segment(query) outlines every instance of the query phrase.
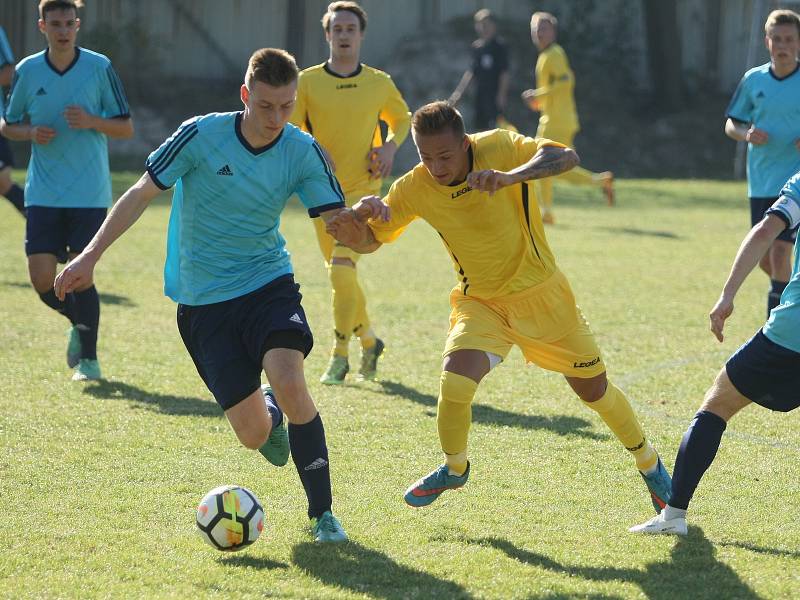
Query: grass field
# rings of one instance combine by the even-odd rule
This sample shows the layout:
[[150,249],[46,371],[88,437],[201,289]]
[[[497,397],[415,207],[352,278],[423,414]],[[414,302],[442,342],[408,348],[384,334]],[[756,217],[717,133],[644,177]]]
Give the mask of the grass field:
[[[685,539],[633,537],[625,528],[650,517],[652,508],[633,463],[595,414],[581,406],[560,376],[525,365],[517,350],[484,381],[476,398],[471,439],[472,476],[468,485],[424,510],[406,508],[400,496],[408,484],[440,463],[435,421],[440,354],[447,328],[447,294],[454,281],[450,262],[434,231],[415,223],[399,242],[363,260],[360,266],[377,330],[389,348],[377,381],[331,389],[316,383],[327,359],[332,327],[327,279],[307,217],[298,205],[286,211],[283,225],[317,343],[306,364],[311,390],[325,419],[331,456],[335,508],[353,541],[341,547],[315,547],[308,535],[303,492],[292,464],[280,471],[241,447],[197,375],[175,329],[173,304],[161,294],[168,201],[164,196],[103,259],[95,276],[103,305],[99,354],[106,381],[74,384],[64,362],[66,320],[45,308],[29,287],[22,244],[24,224],[7,203],[0,204],[0,506],[0,596],[19,598],[151,597],[308,598],[787,598],[800,596],[800,434],[800,411],[783,415],[752,407],[733,420],[715,463],[700,486],[690,514],[691,532]],[[707,318],[749,220],[743,183],[632,180],[619,183],[619,206],[608,210],[596,195],[573,188],[558,188],[557,225],[547,230],[552,247],[600,341],[611,378],[627,391],[670,470],[681,435],[722,362],[763,323],[767,279],[755,272],[742,290],[723,345],[708,332]],[[193,508],[206,491],[225,482],[252,488],[266,508],[266,532],[252,548],[235,555],[219,554],[204,544],[195,533]],[[136,177],[121,173],[114,178],[118,193]]]

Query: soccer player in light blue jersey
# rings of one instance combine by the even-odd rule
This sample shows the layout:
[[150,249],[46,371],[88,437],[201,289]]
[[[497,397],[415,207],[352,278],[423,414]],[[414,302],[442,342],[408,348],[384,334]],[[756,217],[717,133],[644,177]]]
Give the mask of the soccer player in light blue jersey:
[[[272,463],[282,467],[288,461],[289,449],[306,493],[316,542],[345,542],[347,536],[331,510],[332,500],[328,456],[323,423],[306,386],[302,362],[312,348],[313,340],[284,240],[279,231],[280,215],[290,197],[296,192],[310,215],[328,221],[345,208],[344,195],[316,140],[288,122],[296,100],[298,70],[293,57],[281,49],[262,49],[252,54],[240,93],[245,110],[237,113],[215,113],[189,119],[146,160],[146,173],[122,196],[85,250],[59,274],[54,287],[59,298],[89,281],[102,252],[136,221],[160,190],[175,186],[168,230],[164,293],[177,302],[178,329],[203,381],[219,403],[242,445],[259,451]],[[271,388],[261,389],[261,370],[265,372]],[[290,422],[287,429],[283,424],[284,411]]]
[[[666,507],[658,516],[643,524],[631,528],[631,532],[687,534],[686,513],[690,501],[703,475],[713,462],[728,421],[740,410],[752,402],[775,411],[787,412],[800,407],[800,247],[795,241],[794,266],[790,280],[783,292],[778,306],[772,310],[767,322],[749,341],[736,351],[719,373],[712,387],[707,391],[704,402],[684,435],[675,461],[671,497]],[[800,222],[800,171],[786,183],[779,198],[767,211],[763,220],[752,228],[741,244],[720,298],[710,313],[711,329],[718,340],[722,342],[724,322],[733,312],[735,295],[748,275],[755,267],[782,233],[797,227]]]
[[[22,188],[11,180],[11,170],[13,166],[13,155],[6,139],[0,136],[0,195],[5,196],[24,217],[25,213],[24,202],[24,192]],[[5,88],[9,86],[12,80],[14,72],[14,57],[7,37],[4,28],[0,25],[0,88]],[[0,116],[5,113],[5,94],[4,89],[0,91]]]
[[[746,71],[727,109],[726,134],[735,140],[748,142],[747,174],[751,213],[751,226],[761,221],[766,211],[772,206],[786,181],[800,169],[800,119],[797,114],[800,103],[800,66],[797,61],[800,48],[800,15],[790,10],[774,10],[768,17],[765,25],[766,37],[765,41],[770,55],[770,62]],[[797,235],[797,229],[789,228],[782,232],[760,263],[761,268],[771,277],[771,288],[768,293],[767,314],[777,305],[790,277],[792,245]]]
[[59,257],[73,257],[81,252],[100,226],[112,201],[106,137],[127,138],[133,136],[133,125],[123,87],[106,56],[75,46],[80,23],[77,13],[79,3],[73,0],[42,0],[39,5],[40,14],[39,29],[47,38],[48,48],[18,63],[0,133],[11,139],[32,142],[31,159],[28,168],[25,195],[27,218],[25,247],[31,283],[44,303],[69,319],[72,324],[67,351],[67,365],[75,370],[72,380],[100,379],[101,373],[96,351],[100,312],[99,296],[92,280],[86,280],[65,299],[58,299],[52,290]]

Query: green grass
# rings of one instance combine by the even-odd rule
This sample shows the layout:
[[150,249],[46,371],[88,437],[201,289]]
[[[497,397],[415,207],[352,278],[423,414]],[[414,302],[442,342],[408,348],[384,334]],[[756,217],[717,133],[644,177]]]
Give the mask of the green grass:
[[[280,471],[241,447],[197,375],[175,329],[173,304],[161,294],[168,201],[158,200],[99,263],[96,278],[103,303],[99,354],[107,381],[83,385],[70,382],[64,359],[66,321],[40,303],[28,285],[23,248],[24,224],[7,203],[0,204],[0,491],[2,547],[0,554],[0,596],[38,598],[133,597],[450,598],[788,598],[800,591],[799,442],[800,410],[787,416],[752,407],[734,419],[692,506],[690,535],[686,539],[633,537],[625,528],[649,517],[652,510],[643,485],[628,456],[596,416],[575,399],[560,376],[524,365],[518,349],[482,383],[475,401],[471,439],[472,479],[463,490],[445,495],[429,509],[411,510],[400,499],[405,486],[441,462],[434,420],[441,352],[447,329],[447,294],[454,281],[449,260],[436,234],[422,223],[413,224],[401,240],[359,263],[373,316],[388,349],[378,382],[328,388],[316,383],[326,361],[332,329],[327,279],[307,217],[297,205],[285,212],[283,224],[318,345],[305,363],[311,390],[324,416],[331,455],[335,508],[354,543],[338,548],[315,548],[308,536],[303,491],[291,464]],[[767,280],[756,272],[741,291],[725,344],[715,342],[706,320],[749,220],[744,188],[740,183],[634,180],[619,183],[619,207],[606,209],[598,195],[575,188],[558,187],[557,226],[547,229],[551,243],[602,346],[611,378],[627,391],[670,470],[682,433],[725,358],[762,324]],[[252,488],[266,508],[266,528],[261,540],[245,552],[224,556],[205,545],[195,533],[193,508],[206,491],[225,482]],[[114,177],[117,193],[136,178],[131,173]]]

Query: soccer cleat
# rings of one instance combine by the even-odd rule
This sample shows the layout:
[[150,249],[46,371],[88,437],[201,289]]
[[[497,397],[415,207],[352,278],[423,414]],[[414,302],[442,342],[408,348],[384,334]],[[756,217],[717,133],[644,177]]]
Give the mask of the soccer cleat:
[[376,342],[374,346],[368,349],[362,349],[361,360],[361,364],[359,372],[359,380],[364,381],[370,381],[374,380],[376,376],[377,364],[378,358],[382,356],[385,348],[384,342],[380,339],[376,337]]
[[665,519],[666,510],[655,517],[642,524],[630,527],[628,531],[633,533],[660,534],[687,535],[687,525],[685,517],[678,517],[671,519]]
[[608,206],[610,207],[615,205],[614,175],[611,171],[607,171],[601,174],[602,187]]
[[347,357],[334,354],[331,357],[326,370],[320,378],[320,382],[327,385],[338,385],[342,384],[349,370],[349,365]]
[[467,482],[470,472],[470,465],[468,461],[466,471],[460,476],[450,475],[446,464],[441,466],[409,487],[404,494],[404,499],[406,503],[413,507],[421,507],[426,506],[434,502],[443,492],[447,490],[460,488]]
[[320,543],[340,543],[348,541],[348,537],[337,518],[333,516],[330,511],[326,511],[319,517],[311,520],[311,529],[314,537],[314,541]]
[[[269,436],[265,443],[258,451],[274,466],[281,467],[287,464],[290,453],[290,449],[286,424],[285,415],[279,426],[273,426]],[[262,384],[261,389],[265,396],[269,396],[273,404],[277,407],[277,403],[271,387]]]
[[658,515],[669,501],[671,497],[671,490],[672,482],[669,474],[663,465],[659,456],[656,469],[653,473],[649,474],[640,473],[644,480],[649,490],[653,507]]
[[69,368],[74,369],[80,361],[81,353],[82,349],[78,326],[72,326],[68,333],[68,343],[66,353],[66,361]]
[[99,363],[96,359],[91,359],[81,358],[77,366],[72,377],[72,381],[82,381],[97,380],[101,379],[101,373]]

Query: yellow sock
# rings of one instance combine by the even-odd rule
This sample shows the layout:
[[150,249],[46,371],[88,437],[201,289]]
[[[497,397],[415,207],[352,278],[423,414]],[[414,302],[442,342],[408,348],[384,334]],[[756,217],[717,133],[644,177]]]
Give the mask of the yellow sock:
[[615,435],[633,456],[640,471],[649,471],[657,464],[657,454],[650,443],[645,437],[638,419],[623,392],[609,381],[606,393],[598,400],[594,402],[584,402],[585,405],[597,412]]
[[362,288],[356,279],[357,293],[356,299],[355,322],[353,329],[353,334],[359,338],[362,348],[367,349],[372,348],[376,343],[376,335],[372,329],[366,308],[366,299]]
[[329,276],[332,287],[332,298],[335,334],[335,344],[334,353],[344,357],[349,355],[349,341],[353,331],[356,314],[357,298],[360,289],[357,282],[356,269],[351,266],[332,263],[329,267]]
[[467,446],[468,434],[471,423],[471,403],[477,389],[478,384],[470,378],[443,370],[440,380],[440,393],[438,402],[437,423],[441,446],[445,456],[446,462],[452,474],[461,475],[467,470]]

